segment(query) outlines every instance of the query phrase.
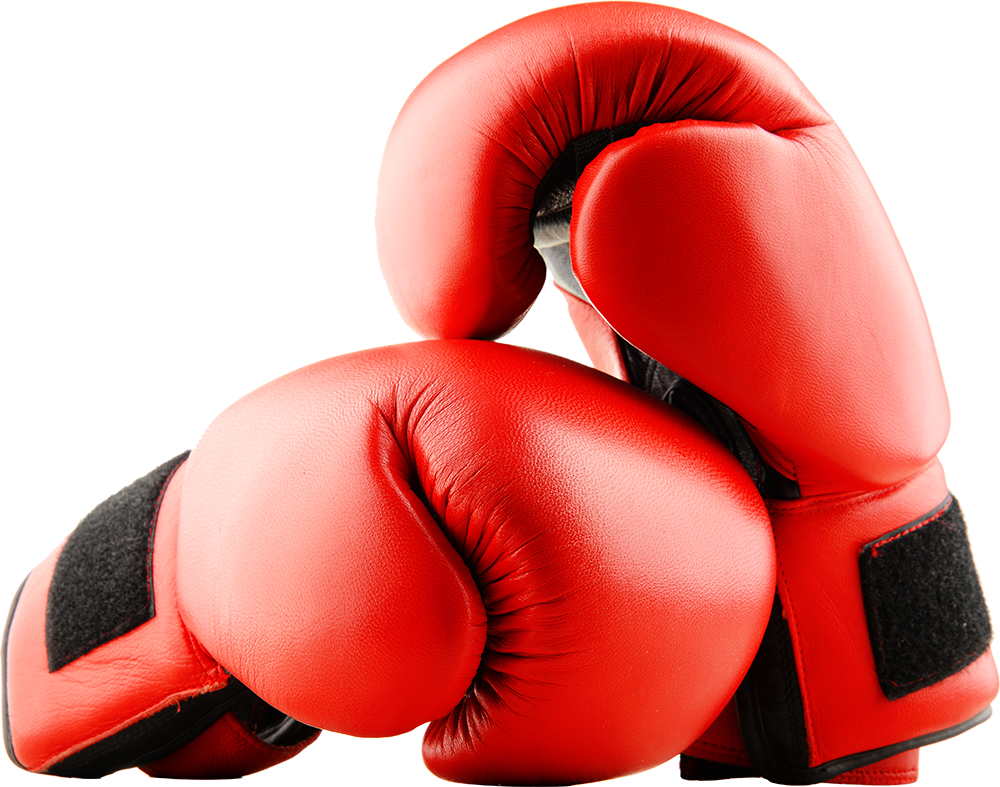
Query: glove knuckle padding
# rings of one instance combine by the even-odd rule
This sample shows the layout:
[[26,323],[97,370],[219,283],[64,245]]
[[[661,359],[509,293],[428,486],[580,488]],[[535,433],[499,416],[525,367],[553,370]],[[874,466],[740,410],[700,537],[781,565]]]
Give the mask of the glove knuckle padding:
[[192,455],[181,512],[178,584],[185,620],[204,647],[263,699],[304,723],[361,735],[393,735],[435,718],[425,737],[425,757],[432,770],[450,779],[513,783],[590,781],[652,767],[686,747],[720,710],[746,670],[766,621],[773,589],[773,547],[760,499],[733,459],[699,428],[645,394],[561,359],[499,345],[445,342],[389,348],[315,364],[268,385],[231,407],[211,426]]
[[[397,308],[411,326],[426,337],[498,337],[516,324],[533,302],[545,278],[544,262],[532,245],[531,214],[540,182],[571,142],[594,131],[635,124],[663,123],[692,118],[758,125],[765,130],[804,128],[830,121],[827,115],[784,63],[758,43],[733,30],[684,11],[638,3],[611,3],[565,7],[527,17],[483,38],[442,64],[417,87],[399,114],[386,145],[379,178],[376,224],[381,266]],[[441,218],[455,215],[475,217],[450,221]]]
[[575,271],[592,304],[626,340],[739,412],[766,444],[780,447],[803,494],[885,487],[915,474],[937,454],[949,429],[948,405],[928,324],[909,268],[882,207],[850,149],[834,125],[771,134],[754,125],[693,122],[655,126],[606,148],[583,174],[576,186],[571,237]]

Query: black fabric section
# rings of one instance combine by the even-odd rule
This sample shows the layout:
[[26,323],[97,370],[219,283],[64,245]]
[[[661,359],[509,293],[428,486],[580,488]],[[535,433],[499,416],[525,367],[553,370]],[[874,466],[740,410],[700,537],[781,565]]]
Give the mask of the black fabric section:
[[[737,711],[742,736],[752,763],[760,770],[754,751],[766,747],[769,757],[796,768],[808,767],[809,753],[802,700],[789,628],[784,616],[780,598],[776,593],[767,627],[761,644],[749,670],[736,693]],[[748,715],[747,697],[752,700],[753,712]]]
[[587,165],[595,159],[603,149],[613,142],[633,136],[642,127],[651,123],[645,122],[636,122],[613,128],[595,131],[572,141],[556,160],[542,179],[536,193],[531,215],[532,228],[535,246],[550,247],[558,242],[568,242],[573,193],[578,179]]
[[635,130],[629,131],[622,131],[622,136],[616,136],[617,129],[608,129],[598,130],[577,139],[569,146],[568,151],[572,153],[575,160],[575,176],[577,181],[587,166],[598,156],[603,149],[618,139],[633,135],[639,128],[639,124],[633,124]]
[[3,633],[2,642],[0,646],[0,672],[2,672],[2,694],[0,694],[0,716],[2,720],[2,729],[5,749],[8,756],[14,764],[23,769],[24,765],[20,763],[15,754],[10,728],[7,697],[7,653],[10,627],[22,592],[27,579],[27,577],[18,588],[13,599],[6,621]]
[[150,764],[179,749],[197,737],[248,695],[253,696],[249,689],[231,677],[228,684],[220,690],[192,697],[170,706],[68,757],[48,769],[47,773],[58,776],[85,778],[97,778],[119,770]]
[[249,694],[232,708],[233,715],[252,733],[268,745],[277,746],[293,746],[305,740],[318,732],[317,728],[311,727],[288,716],[253,694]]
[[951,498],[933,512],[866,545],[860,555],[861,580],[869,632],[880,686],[888,699],[894,700],[949,677],[972,663],[986,650],[992,639],[991,621],[973,558],[963,515],[957,501]]
[[681,753],[680,758],[680,775],[682,779],[696,781],[708,781],[741,778],[753,778],[758,776],[752,769],[739,766],[706,760]]
[[188,455],[186,451],[162,465],[103,502],[84,518],[66,541],[56,565],[49,589],[46,614],[46,643],[49,671],[54,672],[95,648],[135,628],[155,615],[152,585],[152,546],[160,496],[169,477]]
[[630,383],[650,393],[687,414],[711,432],[714,437],[724,444],[743,465],[763,497],[773,499],[797,499],[800,495],[797,483],[781,474],[764,461],[751,439],[741,419],[735,412],[701,389],[619,337],[619,346]]

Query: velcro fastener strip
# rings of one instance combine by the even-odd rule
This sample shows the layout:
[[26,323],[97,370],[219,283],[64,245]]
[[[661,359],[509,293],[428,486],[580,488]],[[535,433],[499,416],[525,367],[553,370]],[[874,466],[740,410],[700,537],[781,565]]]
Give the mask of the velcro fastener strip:
[[49,588],[46,613],[46,644],[49,672],[55,672],[83,655],[150,620],[155,614],[152,584],[153,539],[160,500],[170,477],[188,456],[187,452],[170,460],[101,503],[83,519],[67,540],[60,554]]
[[887,699],[894,700],[949,677],[975,661],[986,650],[992,638],[991,622],[968,539],[965,521],[957,501],[950,497],[937,509],[922,518],[893,531],[866,545],[860,553],[861,582],[870,638],[880,686]]

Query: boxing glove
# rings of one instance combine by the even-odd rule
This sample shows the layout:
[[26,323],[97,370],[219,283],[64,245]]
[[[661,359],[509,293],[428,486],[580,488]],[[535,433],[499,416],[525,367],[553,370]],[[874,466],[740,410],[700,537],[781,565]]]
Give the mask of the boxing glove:
[[997,689],[991,626],[958,504],[950,495],[936,455],[948,432],[949,411],[936,355],[919,295],[893,230],[861,166],[837,126],[785,64],[759,44],[715,22],[674,9],[634,3],[598,3],[552,10],[518,21],[468,47],[432,72],[405,103],[387,142],[380,174],[376,223],[381,267],[399,312],[419,334],[440,337],[497,337],[515,325],[532,304],[549,266],[595,365],[679,406],[712,430],[738,456],[768,502],[780,566],[773,613],[760,653],[731,706],[682,763],[689,779],[758,774],[782,783],[811,783],[837,778],[874,784],[916,779],[916,749],[985,721]]
[[424,758],[433,772],[451,780],[487,783],[576,783],[618,776],[658,765],[688,746],[719,713],[749,667],[767,622],[776,574],[768,512],[740,466],[706,430],[652,397],[592,369],[538,352],[484,342],[443,341],[383,348],[323,361],[274,381],[236,403],[215,420],[192,453],[170,461],[99,506],[26,580],[13,605],[4,639],[4,736],[11,759],[33,772],[92,777],[134,765],[160,776],[233,776],[275,763],[312,742],[319,728],[362,736],[392,736],[432,720],[424,739]]

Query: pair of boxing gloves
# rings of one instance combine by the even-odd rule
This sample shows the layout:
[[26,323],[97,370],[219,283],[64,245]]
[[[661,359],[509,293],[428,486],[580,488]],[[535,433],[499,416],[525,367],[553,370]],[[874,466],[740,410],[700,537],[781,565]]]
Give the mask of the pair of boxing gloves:
[[[454,56],[419,85],[399,116],[384,155],[376,219],[380,261],[397,308],[429,342],[344,356],[290,374],[239,401],[211,426],[194,452],[167,463],[96,508],[18,591],[4,636],[4,737],[10,757],[29,770],[87,777],[134,765],[163,776],[233,776],[270,766],[302,750],[322,728],[359,735],[393,735],[430,720],[423,751],[433,772],[459,782],[576,783],[624,775],[682,755],[682,776],[698,780],[757,774],[782,783],[902,783],[916,779],[916,749],[985,721],[997,689],[990,625],[961,516],[935,457],[949,426],[947,403],[926,319],[902,252],[866,177],[839,130],[787,67],[759,45],[709,20],[658,6],[616,3],[556,9],[512,24]],[[516,325],[540,290],[547,266],[566,295],[573,320],[601,374],[551,356],[463,338],[493,339]]]

